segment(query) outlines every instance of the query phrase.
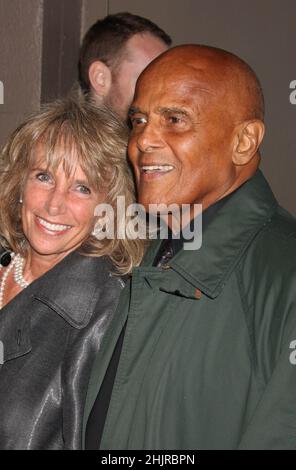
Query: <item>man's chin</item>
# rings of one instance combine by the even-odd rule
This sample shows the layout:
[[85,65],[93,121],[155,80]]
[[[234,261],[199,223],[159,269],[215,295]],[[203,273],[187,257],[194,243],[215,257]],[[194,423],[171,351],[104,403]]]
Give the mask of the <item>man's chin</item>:
[[159,198],[159,196],[154,196],[156,197],[143,198],[139,197],[138,200],[138,204],[142,205],[147,213],[160,216],[164,215],[165,216],[166,214],[174,212],[174,211],[179,212],[181,206],[177,203],[173,203],[164,199]]
[[157,213],[161,210],[161,206],[167,207],[166,203],[161,201],[157,196],[153,197],[154,196],[150,197],[138,197],[138,203],[143,206],[146,212],[149,213]]

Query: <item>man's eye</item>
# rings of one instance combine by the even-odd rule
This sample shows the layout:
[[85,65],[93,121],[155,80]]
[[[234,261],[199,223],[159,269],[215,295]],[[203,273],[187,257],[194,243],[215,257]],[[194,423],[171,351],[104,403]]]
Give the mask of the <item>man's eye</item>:
[[168,116],[167,118],[170,124],[177,124],[182,123],[183,120],[182,117],[174,115],[170,115],[172,116]]
[[37,173],[36,176],[37,179],[42,182],[49,182],[51,179],[50,175],[48,173],[44,172],[39,172],[41,173]]
[[130,120],[132,127],[136,127],[140,125],[146,124],[147,123],[147,119],[144,117],[138,117],[132,116],[134,117],[130,117]]
[[87,186],[83,185],[78,185],[77,188],[80,193],[89,195],[90,193],[91,195],[91,191]]

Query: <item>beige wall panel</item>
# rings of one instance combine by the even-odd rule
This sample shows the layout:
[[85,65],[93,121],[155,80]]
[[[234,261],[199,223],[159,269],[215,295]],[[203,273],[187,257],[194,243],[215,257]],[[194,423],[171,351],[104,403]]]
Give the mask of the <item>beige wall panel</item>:
[[105,17],[108,13],[108,0],[83,0],[82,5],[82,11],[81,34],[82,39],[85,33],[93,23],[100,18]]
[[42,0],[0,0],[0,42],[1,46],[0,55],[0,79],[4,85],[4,104],[0,104],[0,146],[5,141],[8,135],[27,114],[39,108],[40,98],[41,72],[42,26]]

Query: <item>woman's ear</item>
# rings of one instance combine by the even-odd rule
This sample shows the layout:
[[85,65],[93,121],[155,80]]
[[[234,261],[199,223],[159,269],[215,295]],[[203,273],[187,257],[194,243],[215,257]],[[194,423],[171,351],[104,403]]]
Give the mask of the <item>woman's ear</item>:
[[236,133],[234,149],[233,153],[232,160],[235,165],[245,165],[250,162],[257,152],[262,141],[264,136],[265,128],[264,123],[260,120],[253,120],[242,123],[238,128]]
[[111,70],[103,62],[99,61],[94,61],[90,66],[88,72],[91,88],[94,94],[98,97],[103,99],[105,97],[109,94],[111,88],[112,80]]

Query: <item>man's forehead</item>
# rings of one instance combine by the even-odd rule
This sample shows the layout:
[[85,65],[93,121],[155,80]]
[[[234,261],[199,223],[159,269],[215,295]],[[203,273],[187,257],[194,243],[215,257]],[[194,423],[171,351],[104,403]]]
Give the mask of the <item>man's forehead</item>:
[[157,80],[154,82],[144,81],[138,84],[133,102],[131,106],[132,112],[136,108],[140,108],[148,103],[154,107],[168,106],[172,108],[182,106],[187,107],[195,101],[205,102],[215,96],[215,89],[206,82],[189,78],[180,77],[180,80],[175,77],[167,80]]
[[215,87],[217,80],[221,79],[221,75],[214,72],[212,68],[202,64],[185,64],[181,62],[180,65],[174,61],[158,61],[156,58],[156,61],[148,66],[140,76],[137,83],[136,91],[146,88],[152,89],[163,86],[167,89],[179,89],[186,92],[191,90],[194,91],[199,89],[211,93]]
[[221,88],[225,87],[225,77],[227,74],[228,68],[224,60],[214,57],[206,57],[195,54],[188,54],[182,55],[180,50],[178,55],[175,50],[170,50],[160,56],[149,65],[140,76],[138,82],[139,87],[150,85],[157,85],[163,82],[167,86],[174,86],[174,83],[178,83],[179,86],[183,85],[194,88],[199,87],[211,91],[213,87],[219,86]]

